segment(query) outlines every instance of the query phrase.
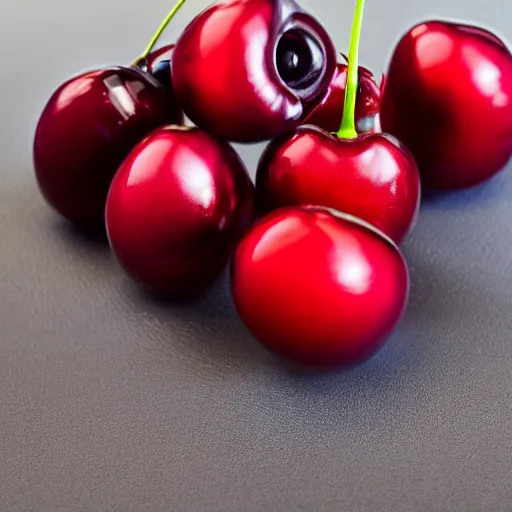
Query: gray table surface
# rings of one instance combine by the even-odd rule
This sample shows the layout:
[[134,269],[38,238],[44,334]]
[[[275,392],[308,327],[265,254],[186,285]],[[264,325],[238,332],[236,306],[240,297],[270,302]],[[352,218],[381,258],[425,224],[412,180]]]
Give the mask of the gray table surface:
[[[225,279],[197,304],[174,307],[147,298],[126,279],[105,247],[85,240],[54,215],[40,197],[32,176],[31,142],[38,115],[55,86],[70,75],[103,64],[126,63],[139,53],[169,6],[169,1],[129,2],[121,0],[22,0],[6,2],[0,18],[1,66],[0,89],[0,510],[8,512],[164,512],[171,511],[248,512],[264,511],[435,512],[510,512],[512,505],[512,167],[478,189],[425,201],[417,228],[404,247],[411,268],[412,292],[408,313],[385,349],[372,362],[349,373],[314,377],[291,372],[259,346],[244,329],[235,316]],[[382,69],[399,34],[417,20],[435,15],[482,22],[512,39],[512,2],[505,0],[368,1],[361,53],[362,62],[376,70]],[[347,47],[353,1],[344,0],[304,1],[323,22],[341,50]],[[189,0],[165,38],[171,41],[205,2]],[[262,145],[240,149],[252,174]]]

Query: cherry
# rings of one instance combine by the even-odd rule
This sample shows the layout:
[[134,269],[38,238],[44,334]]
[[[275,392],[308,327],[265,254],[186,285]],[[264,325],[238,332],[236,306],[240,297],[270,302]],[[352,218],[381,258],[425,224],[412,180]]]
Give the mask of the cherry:
[[[341,123],[343,111],[340,107],[343,103],[345,95],[348,68],[347,64],[338,62],[335,73],[325,95],[322,100],[306,118],[304,123],[318,126],[326,131],[333,132],[337,131]],[[371,71],[359,65],[358,72],[359,80],[355,108],[356,130],[359,134],[380,132],[380,89]],[[342,54],[346,62],[349,60]]]
[[[104,213],[105,203],[111,181],[117,169],[134,145],[154,129],[165,124],[182,122],[183,118],[181,110],[172,95],[167,94],[150,75],[143,73],[135,64],[130,67],[112,67],[86,72],[70,79],[57,88],[45,106],[36,128],[33,150],[35,173],[41,192],[51,206],[65,218],[87,230],[97,231],[104,229]],[[147,57],[162,30],[162,25],[144,53],[136,62],[140,62]],[[177,9],[176,6],[163,23],[168,23]]]
[[65,82],[53,94],[44,109],[37,126],[34,142],[34,163],[36,176],[41,192],[51,206],[66,219],[84,228],[96,230],[104,225],[104,207],[110,183],[117,169],[134,145],[155,128],[166,123],[178,122],[180,118],[179,109],[169,101],[163,90],[146,75],[135,68],[111,67],[82,74]]
[[281,206],[304,204],[322,205],[338,209],[362,218],[379,228],[397,243],[401,243],[413,226],[418,214],[420,194],[419,175],[413,159],[404,146],[396,139],[386,134],[368,134],[345,140],[313,126],[306,125],[270,143],[261,157],[256,176],[256,185],[258,209],[263,214]]
[[240,158],[229,144],[218,140],[197,128],[170,126],[155,131],[136,146],[121,166],[111,185],[106,207],[107,234],[114,253],[125,271],[139,282],[153,290],[178,298],[194,296],[206,289],[218,276],[226,265],[233,245],[249,226],[254,216],[253,185]]
[[306,125],[284,135],[270,143],[261,156],[256,175],[256,189],[258,209],[263,214],[282,206],[308,204],[327,206],[361,218],[374,225],[398,243],[402,241],[414,225],[418,213],[420,200],[420,182],[418,170],[411,154],[398,140],[388,134],[378,133],[358,135],[355,130],[354,116],[356,99],[358,60],[357,49],[361,23],[363,0],[358,0],[351,46],[347,84],[347,99],[343,114],[342,126],[336,135],[316,127]]
[[389,66],[382,98],[381,120],[383,129],[401,139],[416,157],[424,187],[432,189],[459,189],[473,186],[486,180],[503,168],[512,155],[512,54],[497,36],[481,28],[442,21],[428,21],[414,26],[401,39],[394,50]]
[[243,322],[259,341],[271,351],[304,365],[327,368],[352,366],[366,361],[380,349],[399,321],[405,309],[409,290],[409,280],[406,264],[400,252],[393,242],[368,224],[350,216],[322,207],[281,207],[256,223],[240,242],[232,261],[231,280],[234,303]]
[[319,22],[291,0],[223,0],[207,8],[190,23],[176,43],[171,64],[175,93],[185,113],[196,125],[221,138],[239,142],[256,142],[272,138],[298,125],[326,91],[336,66],[336,54],[331,40]]

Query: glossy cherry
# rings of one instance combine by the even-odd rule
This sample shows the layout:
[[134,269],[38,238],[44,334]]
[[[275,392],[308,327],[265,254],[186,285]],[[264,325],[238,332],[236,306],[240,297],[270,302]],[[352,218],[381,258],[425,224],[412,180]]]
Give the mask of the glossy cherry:
[[218,140],[196,128],[169,126],[155,131],[136,146],[121,166],[112,183],[106,206],[106,223],[109,240],[114,253],[125,271],[136,280],[151,289],[178,298],[191,297],[205,290],[218,276],[226,265],[233,245],[249,226],[254,217],[253,185],[240,158],[229,144]]
[[[303,124],[312,124],[330,132],[336,132],[340,127],[344,109],[339,107],[344,104],[348,67],[346,62],[338,62],[336,70],[327,91],[322,100],[306,118]],[[355,114],[356,130],[358,134],[380,132],[380,89],[372,72],[365,67],[359,66],[358,70],[359,80],[356,99]],[[346,56],[342,55],[347,62]]]
[[239,142],[255,142],[272,138],[298,125],[324,94],[335,71],[336,55],[332,41],[320,23],[291,0],[221,0],[206,9],[191,22],[176,43],[171,64],[175,93],[185,113],[196,125],[221,138]]
[[394,137],[382,133],[358,135],[355,129],[355,110],[357,86],[357,51],[362,13],[362,1],[358,0],[351,52],[354,56],[353,62],[349,62],[347,96],[341,128],[336,135],[316,127],[306,125],[286,134],[270,143],[261,156],[256,176],[256,184],[258,208],[263,213],[282,206],[307,204],[327,206],[361,218],[374,225],[398,243],[402,241],[414,225],[418,213],[420,201],[420,182],[418,170],[413,158],[406,148]]
[[164,92],[152,79],[137,69],[128,67],[112,67],[88,72],[67,81],[56,90],[45,107],[37,126],[34,143],[34,163],[37,180],[44,197],[63,217],[85,228],[95,229],[104,227],[104,209],[109,186],[116,171],[133,146],[150,132],[161,125],[181,121],[181,113]]
[[390,237],[397,243],[401,243],[416,222],[420,201],[420,185],[419,174],[413,159],[407,149],[395,138],[386,134],[365,134],[352,139],[342,139],[316,127],[306,125],[269,143],[260,160],[256,176],[257,199],[259,211],[264,213],[282,206],[308,204],[327,206],[359,217],[374,225]]
[[419,166],[423,186],[434,189],[459,189],[475,185],[491,177],[503,168],[512,155],[512,53],[497,36],[480,28],[443,21],[430,21],[416,25],[403,36],[395,49],[390,62],[382,98],[381,122],[383,129],[399,138],[413,153]]
[[408,299],[409,281],[406,264],[399,250],[391,241],[372,227],[356,218],[318,207],[289,207],[277,210],[260,220],[241,241],[233,258],[231,272],[232,292],[236,308],[243,322],[259,341],[273,352],[302,364],[329,368],[348,367],[364,362],[378,351],[392,332],[403,314]]

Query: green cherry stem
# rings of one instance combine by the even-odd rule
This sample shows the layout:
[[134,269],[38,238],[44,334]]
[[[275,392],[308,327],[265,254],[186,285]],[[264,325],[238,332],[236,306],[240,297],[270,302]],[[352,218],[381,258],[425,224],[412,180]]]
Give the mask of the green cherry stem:
[[345,139],[350,139],[358,137],[355,127],[355,113],[356,99],[358,87],[359,45],[362,26],[363,13],[365,0],[356,0],[356,4],[351,32],[346,84],[343,115],[341,125],[336,135],[340,138]]
[[135,60],[134,64],[136,64],[140,61],[146,58],[152,50],[160,37],[174,16],[186,1],[187,0],[178,0],[178,1],[171,10],[162,22],[159,27],[151,39],[143,53]]

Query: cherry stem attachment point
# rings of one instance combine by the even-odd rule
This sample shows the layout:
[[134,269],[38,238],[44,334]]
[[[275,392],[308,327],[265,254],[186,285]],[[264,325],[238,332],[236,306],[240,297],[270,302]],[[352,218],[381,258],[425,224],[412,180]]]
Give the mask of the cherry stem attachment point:
[[358,88],[359,47],[364,7],[365,0],[356,0],[356,4],[351,33],[348,59],[347,76],[345,92],[344,107],[342,120],[340,128],[336,134],[339,138],[348,139],[356,138],[358,135],[355,128],[355,113],[356,99]]
[[134,66],[140,61],[146,58],[153,49],[163,32],[166,28],[174,16],[186,1],[187,0],[178,0],[178,1],[167,15],[160,25],[158,29],[153,36],[147,46],[143,53],[134,61]]

